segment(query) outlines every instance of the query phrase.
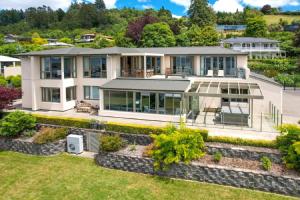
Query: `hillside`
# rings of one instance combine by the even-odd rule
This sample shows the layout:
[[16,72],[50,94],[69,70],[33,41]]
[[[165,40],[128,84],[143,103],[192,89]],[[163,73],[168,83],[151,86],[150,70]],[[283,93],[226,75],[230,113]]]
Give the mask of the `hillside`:
[[272,24],[279,23],[280,19],[287,21],[289,24],[293,21],[296,20],[300,20],[300,15],[264,15],[264,19],[266,20],[268,25]]

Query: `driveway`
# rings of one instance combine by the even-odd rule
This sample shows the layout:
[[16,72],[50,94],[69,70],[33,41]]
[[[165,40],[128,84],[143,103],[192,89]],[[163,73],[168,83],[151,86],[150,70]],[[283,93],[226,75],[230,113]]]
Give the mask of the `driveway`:
[[300,119],[300,90],[295,90],[297,91],[291,90],[285,90],[283,94],[283,115],[284,115],[283,119],[284,123],[297,123]]

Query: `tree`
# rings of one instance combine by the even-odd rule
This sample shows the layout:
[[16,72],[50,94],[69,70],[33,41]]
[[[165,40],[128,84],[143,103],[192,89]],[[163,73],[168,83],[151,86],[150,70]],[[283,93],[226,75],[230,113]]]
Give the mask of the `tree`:
[[103,48],[110,47],[114,46],[114,41],[110,40],[107,39],[102,36],[97,36],[94,41],[93,46],[95,48]]
[[267,28],[266,21],[260,16],[255,16],[257,17],[252,17],[247,19],[246,23],[247,27],[245,33],[246,36],[255,37],[265,37],[267,33]]
[[101,11],[106,9],[106,6],[104,1],[102,0],[96,0],[95,3],[96,8],[97,10],[101,10]]
[[201,28],[195,25],[193,25],[187,32],[186,34],[188,39],[189,39],[189,44],[187,45],[194,46],[214,46],[218,45],[219,37],[217,32],[214,27],[210,26],[208,26]]
[[22,93],[20,89],[11,88],[7,88],[7,87],[0,86],[0,110],[7,108],[13,101],[14,100],[19,99],[22,95]]
[[123,47],[132,48],[137,46],[135,45],[133,40],[130,38],[125,36],[124,33],[118,33],[114,38],[116,46],[121,47]]
[[157,18],[154,17],[148,14],[146,15],[141,17],[134,21],[129,23],[128,26],[126,34],[126,36],[130,38],[137,44],[140,40],[143,30],[146,25],[154,23],[158,21]]
[[268,14],[272,14],[272,7],[268,4],[264,5],[261,9],[261,12],[267,15]]
[[197,25],[200,27],[215,25],[216,21],[216,16],[214,12],[210,6],[208,5],[208,1],[206,0],[191,0],[191,5],[188,11],[188,15],[192,23]]
[[69,44],[72,44],[72,42],[73,44],[72,39],[65,37],[63,38],[62,38],[58,41],[61,42]]
[[159,23],[149,24],[145,26],[143,31],[141,40],[140,42],[142,47],[166,47],[175,46],[176,41],[172,31],[171,30],[168,24],[167,24],[163,22]]
[[300,28],[296,33],[295,35],[294,44],[295,46],[300,48]]

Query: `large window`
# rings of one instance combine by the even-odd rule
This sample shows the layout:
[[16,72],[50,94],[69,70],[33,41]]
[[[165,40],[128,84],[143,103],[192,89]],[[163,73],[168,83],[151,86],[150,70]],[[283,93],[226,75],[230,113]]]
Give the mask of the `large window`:
[[69,101],[76,100],[76,86],[74,86],[66,88],[66,101]]
[[61,57],[43,57],[41,60],[41,79],[61,79],[61,74],[62,76],[61,69]]
[[99,87],[97,86],[84,86],[84,99],[87,100],[99,100],[100,98],[99,91]]
[[236,63],[236,58],[233,56],[222,57],[220,56],[205,56],[203,59],[203,67],[201,67],[201,74],[202,76],[206,76],[208,74],[208,70],[213,70],[213,74],[214,76],[218,76],[219,74],[219,70],[220,70],[224,71],[224,75],[227,76],[236,76],[236,70],[237,72]]
[[42,101],[45,102],[52,102],[59,103],[60,101],[60,88],[44,88],[43,86],[42,91]]
[[83,60],[83,71],[84,77],[91,78],[106,78],[107,76],[107,61],[106,56],[91,56],[87,57],[84,57]]
[[149,70],[153,70],[154,74],[160,74],[161,72],[161,58],[159,57],[154,57],[148,56],[146,59],[146,69]]
[[177,74],[181,74],[192,75],[193,73],[193,56],[174,56],[172,60],[172,73]]
[[76,78],[77,74],[76,65],[75,58],[73,57],[64,57],[64,78]]
[[126,111],[130,111],[148,113],[157,113],[162,114],[179,115],[181,111],[181,106],[182,96],[181,94],[165,93],[161,93],[142,91],[138,92],[124,91],[120,91],[104,90],[104,108],[107,110]]

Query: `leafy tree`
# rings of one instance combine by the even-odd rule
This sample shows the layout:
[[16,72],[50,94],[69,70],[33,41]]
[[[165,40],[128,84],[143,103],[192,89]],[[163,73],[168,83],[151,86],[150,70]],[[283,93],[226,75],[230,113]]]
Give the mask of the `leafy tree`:
[[93,46],[95,48],[103,48],[110,47],[114,46],[114,41],[110,40],[107,39],[102,36],[97,36],[94,41]]
[[214,46],[218,45],[219,37],[217,32],[214,27],[210,26],[208,26],[201,28],[195,25],[193,25],[187,32],[187,36],[189,39],[190,40],[189,45],[194,46]]
[[261,12],[267,15],[268,14],[272,14],[272,7],[268,4],[264,5],[261,9]]
[[215,25],[216,21],[216,16],[214,12],[210,6],[208,5],[208,1],[206,0],[191,0],[191,4],[189,9],[188,11],[188,15],[192,23],[197,25],[200,27]]
[[134,21],[129,23],[128,26],[126,34],[126,36],[132,39],[136,44],[140,41],[144,27],[149,24],[152,24],[158,21],[157,18],[154,17],[148,14],[142,17],[141,17]]
[[300,28],[296,33],[295,35],[294,44],[296,47],[300,47]]
[[166,47],[175,46],[176,41],[172,31],[171,30],[168,24],[162,22],[160,23],[149,24],[145,26],[143,31],[141,40],[140,42],[142,47]]
[[60,7],[59,9],[55,11],[55,12],[57,16],[57,18],[59,22],[62,21],[65,15],[65,13]]
[[121,47],[128,47],[128,48],[132,47],[136,47],[136,45],[135,45],[133,40],[130,38],[125,36],[124,33],[118,33],[114,38],[116,46]]
[[21,79],[21,76],[19,75],[15,76],[10,76],[6,78],[7,81],[9,85],[13,86],[15,88],[20,88],[21,86],[21,81],[22,83]]
[[2,34],[0,34],[0,45],[4,44],[4,35]]
[[21,97],[22,95],[22,93],[20,89],[9,88],[1,86],[0,87],[0,110],[7,108],[12,102],[12,101],[17,99]]
[[7,80],[2,76],[0,76],[0,86],[6,86],[7,84]]
[[63,39],[62,37],[59,41],[64,43],[71,44],[73,43],[72,39],[65,37]]
[[247,27],[245,33],[246,36],[255,37],[265,37],[267,34],[267,28],[266,21],[261,16],[258,16],[254,17],[248,18],[246,23]]
[[95,3],[96,8],[97,10],[101,10],[101,11],[106,9],[106,6],[104,1],[102,0],[96,0]]

